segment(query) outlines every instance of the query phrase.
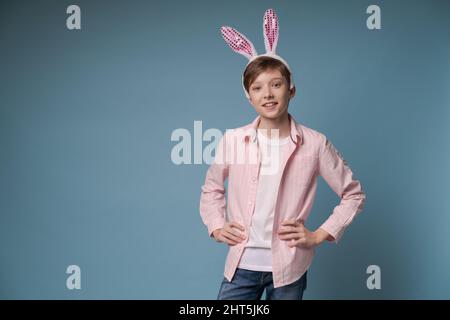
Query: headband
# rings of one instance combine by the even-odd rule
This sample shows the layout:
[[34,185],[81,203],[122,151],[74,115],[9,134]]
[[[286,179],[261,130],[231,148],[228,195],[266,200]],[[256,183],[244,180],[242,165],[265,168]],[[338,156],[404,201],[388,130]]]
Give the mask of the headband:
[[[246,66],[246,67],[254,60],[259,57],[267,56],[281,61],[291,73],[290,82],[290,89],[294,88],[294,84],[291,70],[287,62],[282,58],[276,54],[276,49],[279,36],[279,28],[278,17],[273,9],[267,9],[264,15],[263,22],[263,31],[266,53],[264,54],[258,55],[254,47],[253,43],[235,29],[227,26],[222,26],[220,30],[225,42],[230,46],[232,50],[246,57],[249,61]],[[245,88],[243,74],[242,77],[242,84],[247,98],[249,98],[249,94]]]

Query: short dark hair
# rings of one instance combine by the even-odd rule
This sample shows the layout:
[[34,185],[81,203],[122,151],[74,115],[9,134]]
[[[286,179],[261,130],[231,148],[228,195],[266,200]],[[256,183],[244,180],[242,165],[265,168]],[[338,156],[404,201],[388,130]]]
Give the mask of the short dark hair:
[[262,56],[257,58],[250,63],[246,68],[243,75],[244,81],[244,86],[248,93],[249,91],[249,87],[261,73],[267,70],[272,69],[279,70],[283,77],[287,80],[288,86],[289,89],[291,84],[290,82],[291,74],[286,65],[279,60],[271,57],[266,56]]

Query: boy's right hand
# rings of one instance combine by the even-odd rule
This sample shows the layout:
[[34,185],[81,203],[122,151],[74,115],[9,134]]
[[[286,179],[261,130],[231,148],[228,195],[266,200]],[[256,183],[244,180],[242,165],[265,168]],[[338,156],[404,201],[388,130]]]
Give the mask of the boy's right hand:
[[238,230],[245,231],[245,228],[241,225],[235,222],[230,222],[232,223],[226,223],[224,227],[213,231],[213,235],[214,239],[218,242],[224,242],[231,246],[233,246],[237,244],[242,242],[246,238],[244,234],[238,231]]

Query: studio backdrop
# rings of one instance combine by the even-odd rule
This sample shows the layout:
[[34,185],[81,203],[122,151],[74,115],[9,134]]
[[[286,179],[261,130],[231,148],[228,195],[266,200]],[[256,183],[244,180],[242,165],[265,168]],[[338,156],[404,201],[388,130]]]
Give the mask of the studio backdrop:
[[[210,239],[199,213],[200,192],[218,134],[248,124],[258,116],[242,90],[241,77],[247,61],[229,49],[219,33],[222,25],[235,27],[251,39],[258,52],[263,52],[262,16],[265,10],[273,7],[280,19],[279,53],[289,62],[298,91],[288,109],[298,122],[325,134],[347,160],[367,196],[364,211],[354,220],[338,244],[326,243],[316,249],[316,257],[308,273],[308,286],[303,299],[450,299],[450,165],[450,0],[338,1],[84,1],[7,1],[0,5],[0,299],[215,299],[221,282],[227,247]],[[314,230],[324,222],[340,199],[320,177],[316,200],[306,227]]]

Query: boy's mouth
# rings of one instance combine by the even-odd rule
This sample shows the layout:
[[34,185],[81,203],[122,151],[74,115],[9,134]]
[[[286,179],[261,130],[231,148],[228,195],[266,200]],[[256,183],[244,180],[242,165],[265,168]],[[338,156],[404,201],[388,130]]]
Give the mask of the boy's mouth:
[[266,103],[261,106],[266,107],[268,108],[273,107],[279,103],[275,102],[269,102],[267,103]]

